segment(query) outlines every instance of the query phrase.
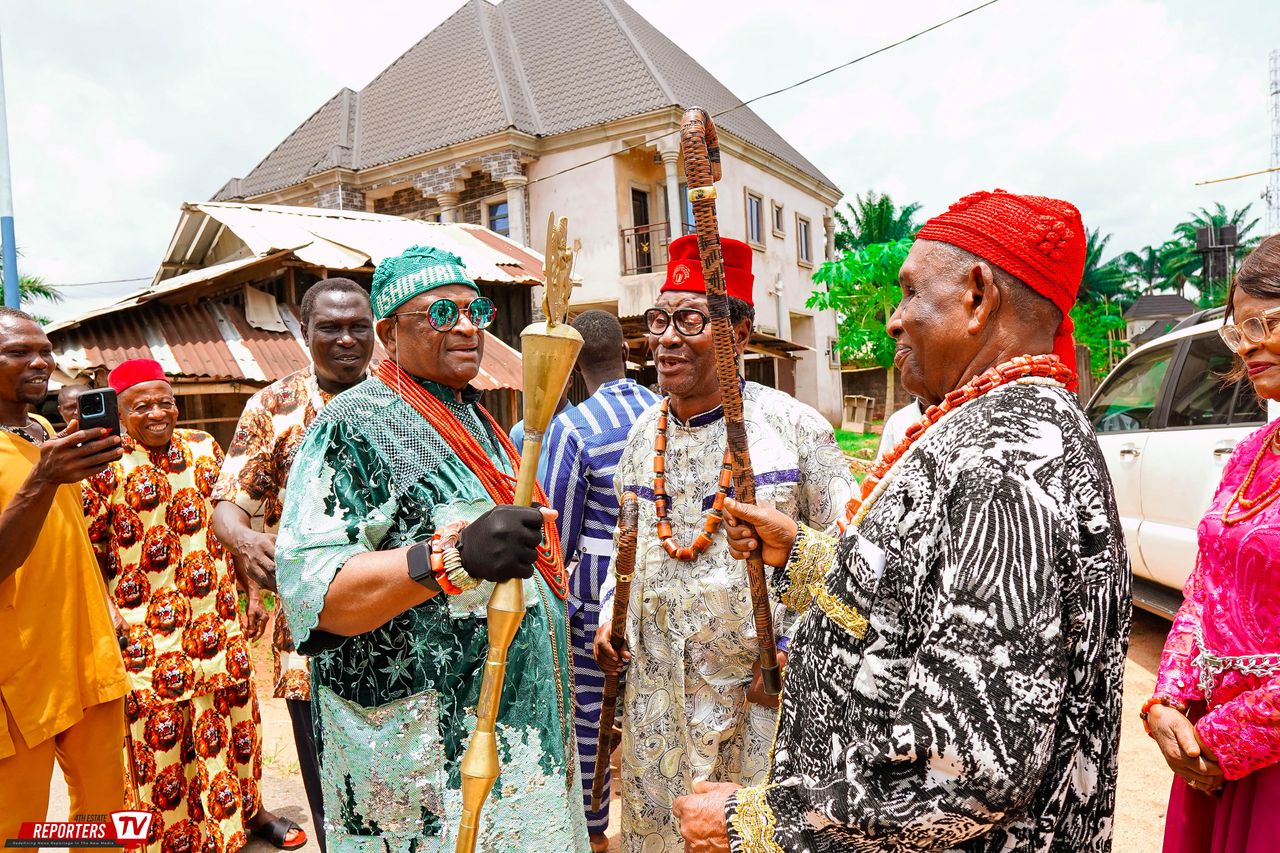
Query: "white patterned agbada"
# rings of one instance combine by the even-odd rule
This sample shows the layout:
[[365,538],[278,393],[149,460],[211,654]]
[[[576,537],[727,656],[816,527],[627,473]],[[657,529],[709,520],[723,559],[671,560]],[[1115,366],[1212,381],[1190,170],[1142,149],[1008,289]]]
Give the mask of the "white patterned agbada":
[[[695,780],[727,781],[750,785],[764,779],[778,713],[746,701],[758,647],[744,562],[731,558],[723,530],[693,563],[669,558],[656,535],[653,483],[653,452],[658,410],[655,406],[638,419],[614,477],[619,491],[633,491],[641,500],[636,564],[630,594],[628,641],[634,657],[626,671],[621,764],[623,849],[630,852],[684,849],[671,808],[675,798],[691,792]],[[817,529],[827,528],[843,511],[854,482],[829,424],[815,411],[786,394],[754,383],[745,383],[743,398],[758,498]],[[681,544],[690,544],[703,528],[703,515],[714,499],[727,440],[722,409],[718,408],[682,423],[672,414],[667,421],[666,484],[672,533]],[[797,615],[775,598],[775,629],[786,638]],[[612,609],[613,575],[602,592],[602,612]]]

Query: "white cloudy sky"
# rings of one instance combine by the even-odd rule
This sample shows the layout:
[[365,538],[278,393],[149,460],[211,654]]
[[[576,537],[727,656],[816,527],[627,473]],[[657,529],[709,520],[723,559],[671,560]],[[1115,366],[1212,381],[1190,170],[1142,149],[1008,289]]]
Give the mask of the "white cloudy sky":
[[[1066,197],[1080,206],[1087,224],[1113,233],[1116,250],[1158,243],[1187,211],[1218,201],[1262,212],[1263,177],[1203,188],[1194,182],[1266,167],[1269,159],[1268,53],[1280,46],[1280,15],[1274,0],[1225,0],[1210,4],[1188,0],[1005,0],[938,32],[755,107],[850,196],[869,187],[889,191],[899,201],[920,201],[928,215],[973,189],[996,187]],[[18,242],[23,270],[63,284],[152,275],[168,242],[182,201],[207,199],[228,177],[242,175],[341,86],[361,87],[460,5],[459,1],[224,0],[181,3],[157,0],[0,0]],[[977,5],[978,0],[922,0],[894,3],[864,0],[630,0],[638,10],[744,99],[785,85]],[[129,283],[70,289],[68,306],[32,306],[49,316],[65,316],[140,286]]]

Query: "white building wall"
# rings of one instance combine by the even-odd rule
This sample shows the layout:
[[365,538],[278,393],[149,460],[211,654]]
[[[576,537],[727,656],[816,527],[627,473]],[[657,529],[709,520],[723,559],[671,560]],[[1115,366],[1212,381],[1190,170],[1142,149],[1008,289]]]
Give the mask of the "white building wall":
[[[722,150],[723,179],[718,183],[717,209],[722,236],[746,241],[745,193],[748,188],[762,197],[763,239],[753,255],[757,325],[769,333],[813,348],[799,356],[796,366],[796,396],[820,411],[830,422],[838,424],[842,415],[840,374],[829,366],[828,350],[836,334],[834,314],[804,307],[812,288],[812,269],[824,259],[824,201],[752,163]],[[650,193],[650,220],[657,223],[665,218],[665,170],[652,148],[610,156],[543,183],[536,179],[623,148],[618,141],[598,143],[543,156],[529,165],[530,246],[541,252],[545,247],[545,226],[550,211],[569,218],[569,241],[581,241],[574,272],[583,280],[572,299],[573,305],[607,305],[625,316],[638,314],[653,301],[663,278],[661,271],[646,275],[622,275],[623,251],[619,230],[631,226],[631,187],[644,188]],[[797,214],[809,219],[811,267],[798,262]],[[775,236],[770,219],[774,202],[783,206],[783,235]]]

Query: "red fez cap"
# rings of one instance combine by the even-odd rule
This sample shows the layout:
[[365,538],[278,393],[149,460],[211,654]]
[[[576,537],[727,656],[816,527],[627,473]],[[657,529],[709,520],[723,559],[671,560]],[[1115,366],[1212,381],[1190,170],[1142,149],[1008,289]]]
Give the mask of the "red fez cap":
[[120,364],[110,371],[108,378],[108,383],[118,394],[133,386],[144,382],[155,381],[169,381],[163,369],[156,360],[139,358],[126,361]]
[[1052,198],[1013,194],[998,189],[972,193],[951,205],[947,211],[929,220],[917,234],[917,238],[950,244],[978,256],[999,267],[1051,301],[1065,316],[1055,334],[1054,352],[1068,368],[1075,368],[1075,353],[1069,312],[1075,303],[1084,268],[1087,236],[1078,209],[1068,202]]
[[[696,235],[684,235],[670,242],[668,249],[669,259],[665,281],[659,292],[680,291],[705,293],[706,289]],[[721,249],[723,258],[727,292],[729,296],[738,298],[753,306],[753,296],[752,249],[743,242],[727,238],[721,238]]]

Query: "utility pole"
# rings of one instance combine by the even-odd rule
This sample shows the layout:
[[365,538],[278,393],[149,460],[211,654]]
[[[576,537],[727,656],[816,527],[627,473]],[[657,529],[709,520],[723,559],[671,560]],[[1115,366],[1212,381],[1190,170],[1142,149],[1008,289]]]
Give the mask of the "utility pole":
[[0,54],[0,245],[0,259],[3,263],[3,284],[4,304],[14,308],[20,307],[19,275],[17,265],[9,145],[3,77],[3,60]]
[[1271,134],[1271,150],[1269,184],[1265,194],[1267,202],[1267,230],[1270,235],[1280,233],[1280,50],[1273,50],[1270,56],[1270,88]]

